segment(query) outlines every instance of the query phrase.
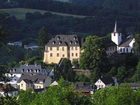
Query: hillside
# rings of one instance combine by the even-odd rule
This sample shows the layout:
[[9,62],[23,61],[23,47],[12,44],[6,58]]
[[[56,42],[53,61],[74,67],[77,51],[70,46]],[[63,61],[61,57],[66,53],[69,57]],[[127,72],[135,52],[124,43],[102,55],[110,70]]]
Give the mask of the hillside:
[[12,16],[14,16],[19,19],[25,19],[26,13],[33,13],[37,12],[42,14],[47,13],[49,13],[62,16],[68,16],[76,18],[84,18],[89,16],[77,15],[75,15],[63,13],[48,11],[35,9],[21,8],[10,8],[8,9],[0,9],[0,13],[3,13],[1,12],[6,13],[7,13],[11,15]]

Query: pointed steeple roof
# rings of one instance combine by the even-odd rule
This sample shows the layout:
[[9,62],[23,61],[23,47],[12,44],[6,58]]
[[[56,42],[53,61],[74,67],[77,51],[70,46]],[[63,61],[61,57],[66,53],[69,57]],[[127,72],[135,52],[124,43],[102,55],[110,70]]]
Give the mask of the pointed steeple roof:
[[117,31],[117,21],[115,21],[114,33],[118,32]]

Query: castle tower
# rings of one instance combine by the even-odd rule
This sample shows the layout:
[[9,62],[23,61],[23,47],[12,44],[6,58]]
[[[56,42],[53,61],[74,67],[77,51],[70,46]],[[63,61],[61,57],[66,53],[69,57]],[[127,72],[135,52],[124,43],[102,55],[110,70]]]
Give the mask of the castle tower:
[[117,22],[115,22],[114,32],[111,33],[111,40],[117,45],[119,45],[122,41],[122,34],[118,32],[117,31]]

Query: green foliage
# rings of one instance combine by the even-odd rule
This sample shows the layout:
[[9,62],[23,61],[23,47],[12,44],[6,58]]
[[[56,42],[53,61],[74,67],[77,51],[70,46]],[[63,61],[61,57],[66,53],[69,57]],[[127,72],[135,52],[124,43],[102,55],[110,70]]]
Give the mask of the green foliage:
[[94,71],[93,75],[97,77],[93,77],[95,78],[99,77],[101,74],[102,73],[106,73],[109,69],[109,63],[107,57],[106,59],[106,54],[104,46],[102,39],[103,38],[101,38],[97,36],[88,36],[85,41],[85,42],[82,47],[83,47],[83,51],[80,58],[80,67],[86,69],[90,69]]
[[19,94],[18,102],[19,100],[20,105],[91,105],[90,98],[88,96],[86,97],[81,94],[77,93],[76,92],[73,86],[68,83],[62,79],[60,79],[59,84],[58,86],[52,86],[48,88],[45,92],[38,94],[36,94],[30,91],[22,92]]
[[16,97],[11,97],[8,96],[4,97],[0,97],[0,105],[19,105],[18,101],[17,103]]
[[122,82],[125,77],[126,77],[127,71],[125,67],[123,66],[122,66],[118,68],[117,73],[117,78],[119,82]]
[[35,99],[36,95],[37,94],[32,91],[33,90],[28,90],[26,91],[20,91],[20,93],[18,97],[18,101],[20,105],[31,105],[29,104],[33,102],[32,101]]
[[138,91],[133,91],[129,86],[125,85],[124,86],[112,87],[107,88],[99,90],[96,92],[95,93],[92,98],[93,99],[92,102],[93,100],[93,105],[140,105],[138,104],[140,101],[138,100],[140,97],[139,89]]
[[140,34],[136,34],[135,37],[134,50],[136,55],[140,56]]
[[84,75],[76,75],[75,77],[75,81],[84,82],[90,82],[90,78]]
[[38,34],[38,41],[39,45],[44,47],[45,43],[46,45],[49,40],[49,37],[47,29],[44,27],[42,28],[41,28]]
[[72,64],[74,67],[75,68],[79,68],[79,61],[76,59],[75,58],[72,62]]
[[55,73],[55,77],[56,79],[60,79],[60,77],[62,77],[66,80],[70,81],[74,81],[75,75],[74,70],[73,72],[71,61],[68,59],[64,58],[64,60],[63,58],[61,64],[56,67]]
[[140,82],[140,61],[139,61],[136,67],[136,70],[134,75],[132,79],[132,80],[136,82]]

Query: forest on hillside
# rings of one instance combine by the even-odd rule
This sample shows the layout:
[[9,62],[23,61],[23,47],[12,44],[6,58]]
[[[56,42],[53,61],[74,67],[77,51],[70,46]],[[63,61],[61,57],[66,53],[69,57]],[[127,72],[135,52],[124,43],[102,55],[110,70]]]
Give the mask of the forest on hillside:
[[[13,36],[16,36],[12,39],[14,39],[18,40],[19,38],[36,37],[39,31],[42,27],[44,27],[48,29],[48,33],[52,35],[59,34],[71,34],[76,33],[82,35],[87,35],[91,34],[98,35],[102,36],[112,32],[113,30],[115,20],[119,21],[118,22],[118,30],[125,34],[130,33],[139,33],[140,29],[140,1],[138,0],[127,0],[70,0],[70,2],[61,2],[50,0],[9,0],[9,2],[5,0],[1,0],[0,3],[0,8],[27,8],[44,10],[70,14],[83,15],[90,16],[85,18],[80,18],[68,17],[56,15],[49,13],[42,14],[38,12],[34,13],[27,13],[26,15],[26,19],[24,20],[18,20],[15,16],[11,16],[8,14],[4,14],[5,15],[9,17],[3,22],[5,24],[0,24],[3,27]],[[3,17],[3,13],[2,15],[1,13],[1,17]]]

